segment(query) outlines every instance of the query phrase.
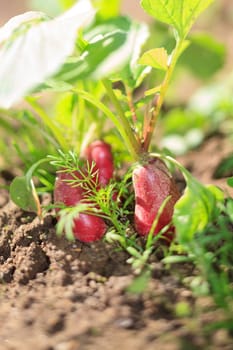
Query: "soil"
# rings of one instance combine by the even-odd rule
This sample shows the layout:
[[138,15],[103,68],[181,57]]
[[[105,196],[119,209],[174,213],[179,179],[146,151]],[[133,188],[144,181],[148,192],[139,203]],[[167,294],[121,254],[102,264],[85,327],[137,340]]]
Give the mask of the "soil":
[[[118,349],[122,346],[128,350],[154,350],[217,349],[228,350],[233,349],[233,339],[225,329],[211,330],[210,326],[224,318],[223,312],[215,306],[211,297],[194,295],[187,284],[187,277],[193,279],[198,273],[191,264],[173,265],[171,269],[163,265],[158,257],[154,257],[152,264],[152,276],[146,289],[141,293],[131,293],[128,288],[134,279],[130,266],[127,262],[128,255],[103,242],[88,244],[68,242],[65,238],[57,237],[55,229],[56,220],[51,213],[47,213],[42,223],[35,215],[20,210],[9,200],[7,191],[2,189],[0,199],[0,350],[111,350]],[[217,181],[218,185],[225,187],[225,179],[214,179],[213,176],[220,161],[231,153],[231,146],[224,138],[216,136],[207,140],[201,148],[180,159],[201,180],[212,183]],[[1,180],[3,184],[8,185],[12,177],[11,172],[3,171]],[[44,204],[51,202],[51,197],[47,194],[43,199]]]

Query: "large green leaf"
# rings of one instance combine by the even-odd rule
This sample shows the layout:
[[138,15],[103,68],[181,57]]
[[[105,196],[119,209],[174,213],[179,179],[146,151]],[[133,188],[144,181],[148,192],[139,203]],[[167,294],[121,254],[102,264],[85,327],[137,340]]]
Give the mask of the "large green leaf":
[[[87,48],[84,52],[80,57],[70,57],[67,61],[63,66],[61,71],[53,78],[58,81],[62,81],[68,83],[72,83],[79,79],[89,78],[97,80],[106,76],[111,72],[114,72],[116,68],[122,68],[127,58],[124,55],[120,56],[120,48],[123,46],[127,39],[127,33],[120,31],[115,31],[105,35],[97,41],[89,44]],[[116,57],[114,58],[110,56],[115,52],[116,53]],[[109,64],[107,63],[109,58]],[[119,58],[117,56],[119,53]]]
[[[145,67],[140,67],[137,63],[141,51],[141,47],[148,37],[148,30],[146,25],[138,22],[132,21],[128,18],[124,17],[117,17],[119,18],[109,20],[94,28],[85,35],[85,38],[89,43],[80,57],[70,57],[58,73],[53,80],[53,87],[56,87],[56,80],[61,85],[61,81],[67,83],[73,83],[77,80],[86,78],[97,80],[111,76],[116,79],[117,75],[122,78],[135,75],[138,79],[140,74],[145,71]],[[51,81],[47,81],[47,86],[51,86]]]
[[[78,29],[88,24],[90,20],[94,17],[95,12],[89,0],[79,0],[72,8],[57,18],[45,21],[45,15],[30,12],[16,17],[10,20],[5,26],[0,29],[0,44],[2,44],[0,50],[0,106],[7,108],[17,102],[30,91],[50,76],[57,72],[69,55],[73,52],[76,40]],[[35,23],[36,16],[44,19],[43,21]]]
[[149,14],[160,21],[168,24],[172,26],[178,31],[179,37],[183,39],[188,33],[191,27],[197,18],[214,0],[141,0],[141,4],[144,10]]
[[217,187],[211,186],[207,187],[198,182],[197,180],[192,177],[186,178],[187,186],[184,194],[181,198],[176,204],[173,219],[177,230],[177,234],[179,241],[183,244],[187,243],[192,240],[195,233],[203,231],[208,224],[209,223],[214,220],[216,212],[216,207],[217,201],[223,199],[222,193]]

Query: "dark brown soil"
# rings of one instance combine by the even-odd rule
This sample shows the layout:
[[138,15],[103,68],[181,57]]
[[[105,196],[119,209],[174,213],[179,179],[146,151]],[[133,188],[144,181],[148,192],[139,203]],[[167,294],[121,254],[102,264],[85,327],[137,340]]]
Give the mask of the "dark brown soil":
[[[214,332],[209,331],[209,325],[224,318],[223,312],[216,308],[210,297],[195,296],[186,284],[187,277],[191,278],[197,274],[193,266],[188,264],[178,265],[167,268],[158,260],[154,258],[152,277],[146,290],[140,294],[133,294],[127,291],[127,287],[132,283],[133,277],[130,266],[126,261],[128,257],[124,252],[118,251],[103,242],[92,244],[71,243],[63,238],[57,238],[55,230],[55,220],[51,214],[46,215],[43,222],[33,215],[23,212],[8,200],[8,193],[1,189],[0,205],[0,350],[113,350],[123,348],[129,350],[155,350],[217,349],[228,350],[233,349],[233,341],[226,330],[220,329]],[[216,167],[223,156],[230,154],[230,147],[221,137],[209,140],[201,149],[182,159],[183,163],[192,168],[193,173],[206,182],[211,182]],[[9,183],[9,174],[5,171],[2,175],[3,184]],[[211,155],[209,164],[205,161],[207,154]],[[218,179],[218,184],[225,184],[225,179]],[[50,201],[50,196],[44,198],[45,203]]]

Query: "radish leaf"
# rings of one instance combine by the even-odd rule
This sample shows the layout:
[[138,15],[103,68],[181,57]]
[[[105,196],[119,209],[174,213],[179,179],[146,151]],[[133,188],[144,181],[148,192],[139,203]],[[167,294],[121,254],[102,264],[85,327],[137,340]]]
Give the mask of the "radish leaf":
[[177,230],[177,235],[180,242],[182,244],[188,243],[192,240],[195,233],[203,231],[209,222],[213,221],[216,216],[216,212],[217,202],[223,199],[223,195],[221,191],[217,187],[213,186],[206,187],[200,183],[190,175],[190,177],[186,177],[187,185],[184,195],[180,199],[176,204],[175,207],[173,219],[175,226]]
[[71,84],[80,79],[86,79],[99,80],[108,77],[118,80],[129,80],[132,86],[138,86],[146,72],[149,72],[148,67],[142,67],[136,63],[140,55],[142,46],[148,38],[148,30],[146,25],[131,20],[125,17],[118,17],[117,19],[113,19],[102,24],[89,31],[84,37],[89,43],[79,57],[70,57],[55,76],[51,85],[51,80],[46,82],[45,87],[49,87],[56,90],[56,81],[60,84],[62,82]]
[[179,37],[182,39],[184,39],[188,33],[191,27],[199,15],[211,4],[213,0],[152,0],[142,0],[141,4],[144,10],[149,14],[160,21],[170,25],[174,27],[178,33]]
[[146,65],[148,65],[156,69],[163,70],[165,70],[166,71],[168,67],[168,56],[167,51],[163,48],[155,48],[144,53],[140,59],[139,62],[139,64]]
[[31,180],[29,183],[28,180],[25,176],[21,176],[19,177],[15,177],[10,186],[10,196],[13,202],[17,205],[24,210],[38,213],[38,201],[36,197],[35,199],[35,193],[34,186]]

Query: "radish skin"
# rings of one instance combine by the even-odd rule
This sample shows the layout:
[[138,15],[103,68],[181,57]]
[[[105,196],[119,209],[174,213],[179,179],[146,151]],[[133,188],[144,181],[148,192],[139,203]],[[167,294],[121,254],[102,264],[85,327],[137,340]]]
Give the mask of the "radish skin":
[[[54,192],[54,203],[66,205],[68,207],[77,205],[85,196],[85,192],[80,185],[72,186],[70,182],[67,182],[72,180],[76,177],[80,178],[80,175],[77,171],[73,173],[59,172],[56,179],[55,183]],[[80,213],[78,217],[74,219],[73,226],[73,233],[74,237],[82,242],[87,242],[85,243],[93,242],[102,238],[106,231],[107,227],[103,219],[94,215],[84,213]]]
[[172,177],[171,176],[167,167],[163,161],[157,158],[152,158],[145,164],[140,164],[136,166],[133,172],[133,185],[135,193],[135,200],[134,223],[136,231],[141,235],[145,237],[149,233],[153,223],[158,214],[158,212],[165,199],[169,196],[171,196],[158,220],[158,222],[154,230],[154,235],[158,234],[162,228],[169,224],[171,222],[175,204],[180,196],[178,189]]

